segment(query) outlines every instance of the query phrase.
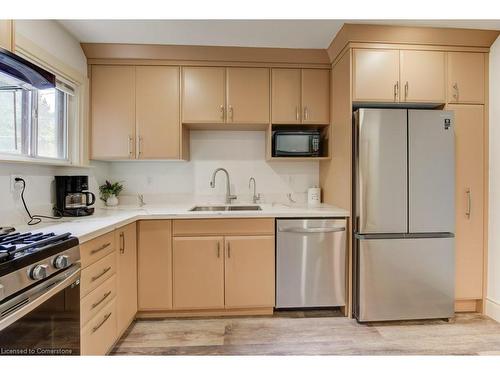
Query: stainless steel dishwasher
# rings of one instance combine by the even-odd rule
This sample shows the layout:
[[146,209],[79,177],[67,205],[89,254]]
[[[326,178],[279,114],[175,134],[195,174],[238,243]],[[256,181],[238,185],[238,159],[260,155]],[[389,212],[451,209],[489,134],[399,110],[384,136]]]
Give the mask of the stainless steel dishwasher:
[[346,219],[278,219],[277,224],[277,261],[276,304],[277,308],[295,308],[341,306],[345,305],[346,236]]

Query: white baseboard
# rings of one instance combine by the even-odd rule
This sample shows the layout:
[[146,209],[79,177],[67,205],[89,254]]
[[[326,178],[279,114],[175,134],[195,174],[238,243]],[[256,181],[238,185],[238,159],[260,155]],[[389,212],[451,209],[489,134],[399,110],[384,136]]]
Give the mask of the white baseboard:
[[487,298],[486,301],[486,309],[485,314],[491,318],[499,322],[500,322],[500,303],[497,302]]

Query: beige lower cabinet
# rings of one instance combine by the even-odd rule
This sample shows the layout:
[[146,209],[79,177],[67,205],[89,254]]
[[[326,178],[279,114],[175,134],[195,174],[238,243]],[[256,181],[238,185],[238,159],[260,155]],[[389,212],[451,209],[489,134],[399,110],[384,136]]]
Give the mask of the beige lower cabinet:
[[274,306],[275,300],[275,245],[274,236],[229,236],[225,238],[225,308],[241,308],[264,307]]
[[132,223],[116,230],[115,235],[117,247],[117,330],[119,336],[127,329],[137,312],[137,246],[136,223]]
[[[446,109],[454,111],[455,121],[456,156],[456,236],[455,240],[456,246],[456,283],[455,296],[458,301],[471,300],[480,300],[483,296],[484,239],[484,105],[448,105]],[[476,309],[474,302],[471,309]]]
[[173,239],[173,307],[178,310],[195,309],[218,309],[224,307],[224,268],[223,237],[179,237]]
[[171,220],[143,220],[138,222],[138,310],[143,311],[168,310],[172,309],[172,224]]

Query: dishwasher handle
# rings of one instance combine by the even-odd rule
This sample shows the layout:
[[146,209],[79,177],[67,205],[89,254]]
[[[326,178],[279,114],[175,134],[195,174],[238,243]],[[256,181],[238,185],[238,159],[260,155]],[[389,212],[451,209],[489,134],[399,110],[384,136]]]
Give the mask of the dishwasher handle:
[[325,233],[338,232],[342,232],[346,230],[346,228],[344,227],[322,227],[312,228],[290,227],[282,227],[284,228],[279,228],[279,232],[303,233]]

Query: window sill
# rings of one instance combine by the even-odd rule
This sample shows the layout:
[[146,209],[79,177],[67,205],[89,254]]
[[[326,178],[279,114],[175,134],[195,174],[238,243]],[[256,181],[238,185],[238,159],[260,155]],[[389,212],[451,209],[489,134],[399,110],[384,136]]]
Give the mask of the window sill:
[[83,165],[73,164],[68,160],[61,160],[46,158],[33,158],[21,156],[2,154],[0,154],[0,163],[16,163],[34,165],[59,166],[64,167],[87,168],[91,168],[91,165]]

